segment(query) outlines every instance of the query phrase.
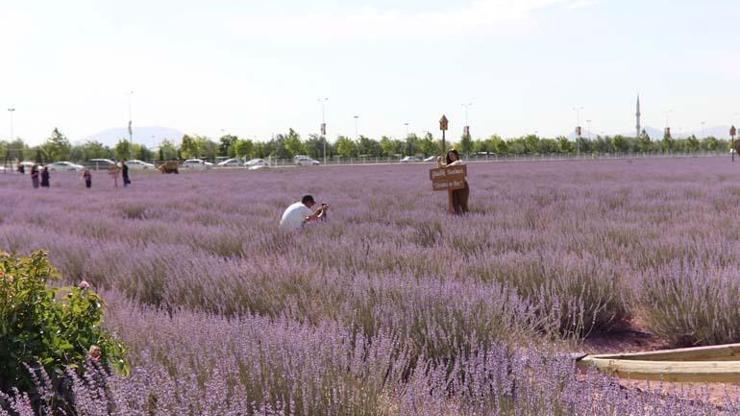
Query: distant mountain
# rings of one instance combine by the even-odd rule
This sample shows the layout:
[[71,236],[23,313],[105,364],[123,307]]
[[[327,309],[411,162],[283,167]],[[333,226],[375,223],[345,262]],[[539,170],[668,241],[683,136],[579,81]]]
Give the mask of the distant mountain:
[[[179,144],[184,134],[183,132],[171,128],[155,126],[144,126],[140,127],[133,127],[133,139],[134,143],[144,144],[148,147],[156,147],[161,141],[166,139],[171,141],[176,144]],[[120,139],[128,139],[129,135],[126,127],[108,129],[85,137],[81,142],[92,141],[97,141],[107,146],[115,146]]]

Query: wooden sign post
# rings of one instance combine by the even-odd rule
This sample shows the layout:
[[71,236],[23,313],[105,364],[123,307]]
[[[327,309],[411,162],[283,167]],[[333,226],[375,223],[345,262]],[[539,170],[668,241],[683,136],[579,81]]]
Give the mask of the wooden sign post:
[[448,209],[449,213],[453,214],[455,213],[452,202],[452,193],[453,191],[465,188],[465,183],[467,172],[466,165],[459,165],[455,166],[430,169],[430,180],[432,181],[433,191],[448,191]]
[[447,149],[446,148],[445,134],[448,129],[448,120],[445,115],[443,115],[439,122],[440,126],[440,130],[442,131],[442,154],[446,154]]

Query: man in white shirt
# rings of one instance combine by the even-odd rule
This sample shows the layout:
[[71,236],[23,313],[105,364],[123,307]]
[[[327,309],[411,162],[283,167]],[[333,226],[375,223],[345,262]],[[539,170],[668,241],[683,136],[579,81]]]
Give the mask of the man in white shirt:
[[305,223],[317,221],[324,218],[328,205],[321,203],[321,207],[314,211],[311,208],[316,205],[315,201],[311,195],[305,195],[300,202],[296,202],[288,207],[283,214],[280,223],[280,229],[287,231],[298,230],[302,228]]

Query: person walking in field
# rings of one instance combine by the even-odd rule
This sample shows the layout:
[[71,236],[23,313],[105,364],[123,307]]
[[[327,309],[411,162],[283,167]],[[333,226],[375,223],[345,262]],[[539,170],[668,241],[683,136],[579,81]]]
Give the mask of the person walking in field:
[[[452,203],[455,214],[460,215],[469,212],[468,203],[470,188],[466,179],[464,188],[452,191]],[[443,164],[440,157],[438,160],[438,164],[442,167],[450,167],[465,164],[460,158],[458,151],[454,149],[447,152],[445,161]]]
[[89,169],[85,169],[82,175],[82,177],[85,183],[86,188],[91,188],[92,179],[91,177],[91,173]]
[[129,169],[126,163],[126,162],[125,158],[121,163],[122,176],[123,182],[123,186],[126,187],[131,184],[131,182],[129,176]]
[[47,166],[45,166],[42,171],[41,174],[41,187],[50,187],[50,174]]
[[326,218],[326,212],[328,208],[328,204],[323,204],[315,211],[312,209],[316,204],[312,195],[304,195],[301,201],[290,205],[283,214],[279,226],[281,230],[288,231],[301,230],[306,223],[320,221]]
[[112,164],[109,170],[109,174],[113,179],[115,188],[118,188],[118,183],[119,169],[117,164]]
[[39,174],[38,165],[34,164],[35,165],[32,165],[30,174],[32,182],[33,188],[38,188],[39,186]]

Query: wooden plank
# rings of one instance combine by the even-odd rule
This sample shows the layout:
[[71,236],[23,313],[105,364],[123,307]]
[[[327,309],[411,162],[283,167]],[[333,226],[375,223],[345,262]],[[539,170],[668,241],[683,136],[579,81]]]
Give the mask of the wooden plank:
[[731,344],[703,347],[696,347],[633,353],[592,355],[589,357],[596,358],[632,360],[671,361],[740,361],[740,343],[736,344]]
[[593,366],[605,372],[622,378],[670,382],[711,382],[734,383],[740,382],[740,361],[657,361],[598,358],[588,356],[578,361],[580,366]]
[[453,180],[436,181],[432,182],[433,187],[433,191],[452,191],[462,189],[465,187],[465,183],[464,179],[457,179]]

